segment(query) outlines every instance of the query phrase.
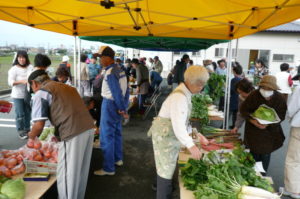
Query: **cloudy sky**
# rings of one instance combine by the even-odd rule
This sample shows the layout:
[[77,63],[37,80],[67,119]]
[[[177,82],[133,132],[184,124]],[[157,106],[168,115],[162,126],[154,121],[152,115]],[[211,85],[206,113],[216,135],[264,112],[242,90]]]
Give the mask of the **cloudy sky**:
[[[16,24],[0,20],[0,29],[1,27],[0,36],[0,46],[15,44],[19,46],[28,46],[43,47],[47,48],[49,45],[49,48],[58,47],[62,45],[71,49],[74,44],[74,37],[58,33],[32,28],[24,25]],[[82,39],[82,44],[81,44],[84,48],[88,48],[92,46],[97,48],[104,44],[100,42],[96,42],[84,41]],[[114,46],[115,49],[119,47]]]

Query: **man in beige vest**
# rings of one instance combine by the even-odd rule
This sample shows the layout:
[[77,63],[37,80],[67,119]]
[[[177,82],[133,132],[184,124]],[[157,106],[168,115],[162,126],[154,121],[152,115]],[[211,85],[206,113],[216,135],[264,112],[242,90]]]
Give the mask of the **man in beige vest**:
[[43,130],[46,120],[49,120],[55,128],[55,134],[59,141],[58,143],[59,147],[57,174],[57,185],[59,197],[61,199],[84,199],[85,191],[88,178],[89,169],[92,151],[93,135],[94,129],[93,121],[82,100],[76,89],[63,83],[52,81],[44,70],[36,70],[29,76],[28,81],[32,89],[35,94],[32,101],[32,117],[33,125],[31,130],[28,135],[30,139],[35,139]]

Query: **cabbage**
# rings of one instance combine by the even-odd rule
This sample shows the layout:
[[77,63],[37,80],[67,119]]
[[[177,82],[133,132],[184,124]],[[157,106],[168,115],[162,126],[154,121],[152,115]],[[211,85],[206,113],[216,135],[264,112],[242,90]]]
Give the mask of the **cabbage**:
[[0,199],[11,199],[9,197],[5,195],[0,193]]
[[254,117],[264,120],[272,122],[276,120],[276,113],[272,109],[262,106],[260,106],[253,114]]
[[4,183],[1,188],[1,193],[9,197],[9,199],[23,199],[25,195],[25,185],[24,181],[20,178],[19,179],[13,180],[9,180]]

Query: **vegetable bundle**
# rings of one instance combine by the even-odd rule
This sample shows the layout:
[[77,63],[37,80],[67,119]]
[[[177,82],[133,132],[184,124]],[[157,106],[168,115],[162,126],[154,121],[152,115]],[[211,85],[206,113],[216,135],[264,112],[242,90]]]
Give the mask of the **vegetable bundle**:
[[219,99],[220,97],[224,96],[224,89],[225,85],[226,77],[225,75],[219,75],[215,73],[212,73],[210,76],[209,80],[208,80],[206,89],[206,93],[208,93],[212,100],[215,101]]
[[208,110],[208,104],[210,104],[212,103],[212,99],[207,95],[197,94],[192,96],[192,108],[191,117],[194,118],[201,119],[200,122],[201,126],[206,125],[209,123]]
[[216,199],[242,199],[250,196],[260,198],[279,198],[279,196],[272,193],[274,190],[268,181],[256,175],[256,171],[252,168],[255,162],[250,153],[244,152],[242,148],[240,148],[231,153],[224,154],[223,157],[213,151],[209,153],[201,160],[196,160],[190,159],[186,165],[181,170],[182,179],[186,188],[193,191],[197,199],[207,199],[211,198]]

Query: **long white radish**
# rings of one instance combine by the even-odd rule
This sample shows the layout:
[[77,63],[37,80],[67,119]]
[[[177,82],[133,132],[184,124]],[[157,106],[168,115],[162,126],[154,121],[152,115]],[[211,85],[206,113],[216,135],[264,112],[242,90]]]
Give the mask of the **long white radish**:
[[280,197],[279,195],[275,194],[260,188],[248,186],[242,186],[241,189],[240,193],[243,194],[247,195],[256,196],[264,198],[273,199],[279,199]]
[[238,199],[268,199],[264,197],[255,196],[251,195],[247,195],[239,193],[241,194],[238,195]]

